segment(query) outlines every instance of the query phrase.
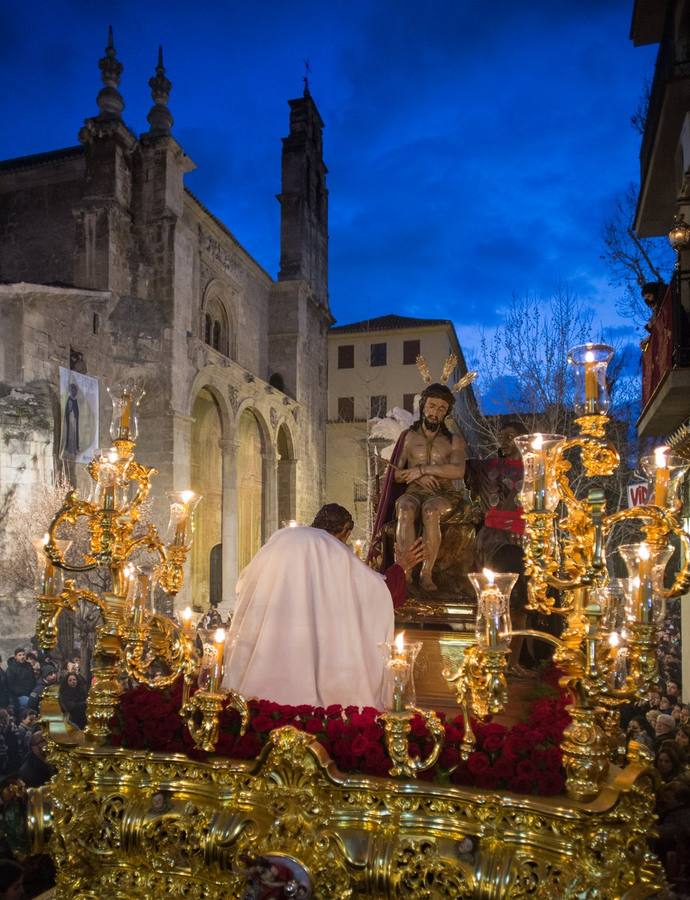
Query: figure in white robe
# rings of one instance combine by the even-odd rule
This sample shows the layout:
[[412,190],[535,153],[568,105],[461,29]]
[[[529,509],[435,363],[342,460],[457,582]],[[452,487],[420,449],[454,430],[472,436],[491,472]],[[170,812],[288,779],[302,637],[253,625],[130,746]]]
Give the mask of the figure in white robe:
[[391,595],[383,576],[369,569],[340,539],[318,527],[287,527],[275,533],[241,573],[237,587],[238,599],[226,645],[224,685],[244,695],[292,705],[307,704],[326,707],[332,704],[367,706],[384,709],[388,701],[385,667],[379,644],[393,639],[394,613]]

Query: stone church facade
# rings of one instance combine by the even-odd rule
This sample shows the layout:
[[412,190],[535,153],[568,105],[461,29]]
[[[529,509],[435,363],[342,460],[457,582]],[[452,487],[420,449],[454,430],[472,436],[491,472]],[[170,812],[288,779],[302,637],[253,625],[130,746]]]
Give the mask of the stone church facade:
[[[111,39],[100,65],[104,85],[97,97],[99,112],[80,129],[78,146],[0,163],[0,498],[10,490],[24,503],[38,481],[49,479],[59,466],[59,366],[99,378],[101,446],[109,446],[110,403],[105,386],[133,378],[147,389],[140,407],[138,458],[160,470],[154,484],[156,522],[165,524],[166,491],[190,487],[205,496],[198,508],[191,586],[178,600],[204,609],[222,574],[222,601],[231,603],[237,571],[284,519],[310,521],[324,491],[327,358],[327,329],[332,320],[328,303],[328,198],[322,150],[323,123],[309,91],[291,101],[289,131],[282,148],[280,271],[275,280],[247,253],[230,231],[184,185],[184,175],[195,167],[171,133],[172,117],[167,105],[170,88],[161,57],[151,84],[153,100],[148,130],[137,137],[123,122],[119,80],[122,69]],[[76,476],[80,488],[87,477],[80,466]]]

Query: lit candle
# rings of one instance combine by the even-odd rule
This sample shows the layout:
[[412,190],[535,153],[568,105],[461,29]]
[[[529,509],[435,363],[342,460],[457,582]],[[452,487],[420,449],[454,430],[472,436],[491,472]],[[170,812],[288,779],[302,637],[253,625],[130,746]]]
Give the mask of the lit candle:
[[226,634],[224,628],[218,628],[214,635],[214,648],[215,660],[212,675],[209,686],[211,692],[217,691],[222,681],[223,676],[224,648]]
[[596,410],[596,405],[598,398],[598,387],[597,370],[594,363],[594,355],[591,351],[587,351],[585,355],[585,399],[586,409],[588,413],[594,413]]
[[175,545],[182,546],[186,545],[187,531],[187,526],[189,514],[189,503],[195,496],[194,492],[190,491],[185,491],[180,494],[181,503],[174,503],[171,507],[171,515],[176,523],[174,539]]
[[639,546],[638,553],[638,574],[639,584],[638,601],[640,622],[644,624],[650,624],[652,620],[653,595],[652,590],[652,560],[650,550],[646,543],[642,542]]
[[535,451],[532,462],[533,468],[533,509],[537,512],[545,511],[546,502],[545,461],[543,451],[543,439],[541,434],[537,434],[532,442],[531,447],[533,451]]
[[364,541],[360,539],[353,541],[353,546],[355,554],[359,559],[363,558]]
[[483,573],[487,581],[486,587],[482,590],[478,607],[478,615],[483,614],[485,623],[486,635],[489,648],[496,648],[498,644],[498,616],[500,612],[501,596],[500,591],[495,584],[495,573],[488,568],[484,568]]
[[392,673],[394,682],[393,689],[393,710],[397,712],[402,712],[403,706],[404,692],[409,666],[406,649],[404,643],[404,630],[396,636],[392,649],[391,657],[388,663],[388,666]]
[[298,522],[294,519],[290,519],[288,522],[288,527],[293,528],[297,527],[298,526]]
[[[42,594],[46,596],[55,596],[55,568],[45,552],[45,548],[43,551],[44,566],[42,582]],[[49,542],[49,534],[45,532],[42,543],[44,549]]]
[[655,475],[655,506],[662,507],[666,507],[670,473],[666,455],[669,447],[663,446],[655,449],[654,453],[656,470]]
[[132,396],[126,394],[123,399],[123,406],[120,419],[120,428],[121,436],[125,439],[129,438],[129,433],[131,422]]
[[183,632],[186,636],[191,638],[193,634],[192,613],[192,609],[188,606],[183,609],[181,613]]

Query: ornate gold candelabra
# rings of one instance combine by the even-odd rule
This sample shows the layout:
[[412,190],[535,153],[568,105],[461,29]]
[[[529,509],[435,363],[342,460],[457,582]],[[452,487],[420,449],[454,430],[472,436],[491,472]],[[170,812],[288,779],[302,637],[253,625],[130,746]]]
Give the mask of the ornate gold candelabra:
[[[37,636],[45,650],[56,646],[58,619],[63,610],[74,610],[80,600],[96,605],[102,614],[92,663],[93,678],[88,700],[86,735],[91,742],[104,744],[125,677],[156,687],[164,687],[183,674],[185,691],[183,713],[201,747],[212,750],[210,737],[217,733],[218,716],[228,697],[221,690],[224,633],[217,644],[212,682],[192,695],[190,689],[200,667],[191,615],[183,616],[183,627],[154,609],[154,590],[157,582],[172,596],[182,588],[184,565],[192,543],[193,513],[200,498],[191,491],[171,492],[169,535],[164,543],[154,525],[137,527],[156,470],[135,461],[134,452],[138,428],[137,408],[144,392],[128,385],[112,393],[113,417],[110,431],[114,447],[97,452],[88,469],[94,484],[89,499],[83,499],[72,489],[53,519],[40,548],[44,555],[44,570],[39,601]],[[56,538],[63,529],[74,528],[81,519],[87,524],[88,548],[77,561],[67,557],[71,542]],[[73,578],[60,583],[62,573],[84,573],[100,570],[110,587],[102,592],[78,586]],[[139,555],[151,554],[157,562],[154,566],[132,564]],[[246,720],[246,707],[234,695],[229,698]]]
[[[606,495],[600,486],[590,486],[584,491],[575,489],[573,457],[579,452],[580,471],[585,480],[612,475],[620,463],[617,450],[605,439],[609,402],[605,372],[613,351],[606,345],[587,344],[570,350],[569,361],[575,368],[575,405],[579,435],[570,439],[560,435],[531,434],[516,438],[525,467],[521,497],[526,523],[525,564],[529,596],[528,609],[564,618],[565,627],[559,639],[544,631],[511,630],[506,591],[488,589],[493,573],[472,577],[479,597],[476,646],[469,649],[457,671],[443,673],[454,686],[467,723],[463,752],[466,759],[474,744],[469,713],[481,719],[502,709],[506,700],[506,667],[509,638],[525,634],[555,644],[554,661],[562,673],[560,683],[572,696],[571,721],[562,743],[568,795],[575,800],[590,800],[598,794],[608,770],[610,736],[616,725],[613,715],[618,705],[644,695],[657,681],[656,649],[659,623],[664,618],[666,598],[682,595],[690,583],[690,541],[679,520],[678,490],[689,464],[668,454],[664,447],[640,461],[653,483],[653,503],[606,514]],[[626,600],[624,619],[613,650],[609,638],[618,603],[611,589],[605,547],[616,525],[637,522],[644,540],[619,547],[630,577],[622,580]],[[673,551],[672,538],[681,544],[683,562],[670,588],[664,588],[664,571]]]
[[[416,706],[416,694],[414,686],[414,665],[421,646],[421,642],[404,643],[404,632],[400,632],[393,643],[386,642],[380,645],[383,652],[387,671],[391,682],[391,708],[379,716],[384,728],[386,745],[393,764],[390,770],[391,776],[415,777],[418,773],[431,768],[436,762],[443,746],[444,732],[443,723],[434,711],[421,709]],[[433,743],[432,749],[426,758],[412,757],[409,752],[408,738],[410,733],[412,720],[416,714],[421,716],[431,736]]]

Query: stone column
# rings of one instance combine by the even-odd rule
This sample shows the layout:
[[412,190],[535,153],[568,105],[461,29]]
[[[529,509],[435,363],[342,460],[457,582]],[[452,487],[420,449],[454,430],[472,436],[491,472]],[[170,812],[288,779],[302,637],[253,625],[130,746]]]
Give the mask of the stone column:
[[221,439],[219,443],[222,456],[222,507],[221,524],[222,546],[223,596],[221,610],[224,616],[234,608],[235,596],[235,586],[238,574],[237,567],[238,538],[237,531],[237,453],[240,443],[232,439]]
[[278,457],[275,446],[272,442],[262,454],[264,479],[263,490],[263,505],[264,517],[262,537],[262,543],[266,542],[279,526],[277,509]]

